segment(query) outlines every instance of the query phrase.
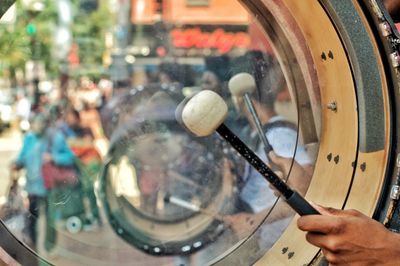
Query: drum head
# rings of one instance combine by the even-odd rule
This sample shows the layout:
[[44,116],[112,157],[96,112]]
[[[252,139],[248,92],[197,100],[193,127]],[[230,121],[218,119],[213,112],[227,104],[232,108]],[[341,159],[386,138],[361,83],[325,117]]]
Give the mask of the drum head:
[[[180,102],[202,90],[213,90],[227,102],[228,112],[224,124],[264,161],[270,163],[262,133],[277,155],[283,158],[279,175],[309,200],[322,205],[343,209],[356,209],[394,229],[398,229],[398,161],[398,69],[400,63],[398,51],[399,37],[396,29],[380,2],[372,0],[354,1],[328,0],[312,1],[280,0],[228,1],[168,1],[137,1],[121,1],[108,9],[118,25],[113,33],[97,38],[114,39],[113,47],[106,47],[103,56],[112,60],[108,73],[114,84],[113,96],[108,99],[104,93],[105,103],[100,112],[107,151],[103,155],[101,170],[91,182],[92,201],[83,199],[80,213],[74,213],[74,224],[69,232],[63,224],[69,217],[54,216],[60,223],[53,223],[58,238],[56,245],[60,256],[55,260],[40,248],[34,253],[13,225],[13,215],[1,217],[1,246],[9,253],[13,253],[18,261],[45,259],[53,263],[92,264],[149,265],[318,265],[323,260],[319,249],[309,244],[296,225],[297,216],[276,194],[266,181],[217,133],[204,137],[193,136],[176,118],[176,110]],[[229,90],[229,80],[238,73],[249,73],[254,80],[256,89],[243,96]],[[85,222],[93,202],[97,207],[103,225],[89,230]],[[67,199],[87,195],[79,189],[63,192]],[[78,76],[90,73],[89,64],[86,69],[81,66],[69,69]],[[59,206],[60,202],[50,201],[49,206]],[[120,18],[130,16],[130,23]],[[43,238],[43,225],[39,234]],[[269,164],[276,171],[278,166]],[[18,195],[25,195],[22,188]]]

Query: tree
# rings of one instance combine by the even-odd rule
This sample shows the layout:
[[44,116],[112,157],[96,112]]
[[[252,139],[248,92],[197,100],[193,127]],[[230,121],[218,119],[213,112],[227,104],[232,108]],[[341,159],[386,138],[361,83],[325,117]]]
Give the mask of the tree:
[[74,22],[72,29],[74,42],[78,43],[80,62],[86,73],[91,69],[94,71],[89,71],[92,75],[98,75],[102,73],[96,73],[101,65],[102,67],[102,59],[105,48],[105,35],[107,31],[110,31],[112,21],[111,20],[111,14],[108,8],[108,0],[99,0],[97,7],[94,11],[80,8],[81,6],[81,1],[74,0],[75,13]]
[[[10,72],[13,77],[15,70],[19,68],[24,69],[25,63],[29,60],[34,59],[39,59],[45,63],[47,73],[52,78],[58,77],[58,66],[59,62],[52,56],[52,50],[54,39],[54,35],[57,24],[58,17],[57,10],[57,1],[51,0],[41,0],[44,5],[44,9],[39,12],[35,12],[24,7],[21,1],[17,1],[17,20],[14,26],[0,26],[0,75],[4,72]],[[102,66],[102,56],[105,48],[104,39],[105,32],[109,30],[111,22],[107,0],[100,0],[96,10],[88,13],[88,11],[81,8],[81,0],[71,0],[73,8],[74,18],[72,28],[73,39],[79,46],[80,57],[83,67],[98,66]],[[27,25],[33,26],[37,31],[31,32],[27,31]]]

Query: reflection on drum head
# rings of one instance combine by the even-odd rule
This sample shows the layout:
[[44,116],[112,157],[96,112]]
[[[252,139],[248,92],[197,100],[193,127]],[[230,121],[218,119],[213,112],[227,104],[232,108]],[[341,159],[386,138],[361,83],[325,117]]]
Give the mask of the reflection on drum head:
[[175,121],[174,113],[177,103],[167,94],[158,92],[148,98],[143,97],[134,112],[133,119],[120,138],[115,140],[109,155],[109,162],[104,173],[101,185],[102,197],[114,230],[127,241],[148,253],[159,255],[190,253],[202,248],[219,236],[224,229],[223,223],[210,214],[226,213],[230,211],[231,206],[230,202],[234,196],[233,185],[234,179],[224,178],[224,168],[222,142],[214,136],[205,140],[191,136]]

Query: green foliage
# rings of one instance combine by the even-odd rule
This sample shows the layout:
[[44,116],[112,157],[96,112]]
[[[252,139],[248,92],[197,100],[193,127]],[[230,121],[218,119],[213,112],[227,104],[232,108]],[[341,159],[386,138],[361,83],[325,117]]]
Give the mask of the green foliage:
[[17,19],[15,25],[0,25],[0,60],[2,68],[0,70],[1,75],[4,71],[13,73],[16,68],[24,69],[25,63],[35,57],[45,62],[46,65],[50,70],[51,62],[50,50],[52,39],[51,40],[53,24],[57,15],[55,10],[51,0],[44,1],[46,7],[42,12],[36,13],[24,9],[20,0],[16,2],[17,8]]
[[29,47],[29,39],[23,30],[18,30],[12,31],[5,29],[1,29],[0,48],[0,57],[2,61],[6,62],[11,65],[17,65],[28,58],[31,54]]
[[106,31],[110,30],[111,20],[111,16],[109,11],[107,8],[106,0],[100,1],[99,8],[95,11],[88,14],[83,10],[79,10],[79,1],[75,1],[76,13],[73,28],[72,27],[74,41],[79,45],[79,55],[82,64],[101,64],[102,60],[102,56],[105,48],[104,37]]
[[[12,73],[18,68],[24,69],[24,65],[28,60],[37,59],[44,62],[48,73],[52,78],[58,76],[59,64],[52,56],[52,52],[54,41],[54,35],[58,20],[56,0],[43,0],[45,9],[37,13],[27,10],[22,5],[22,1],[17,0],[17,20],[15,25],[0,25],[0,75],[6,70]],[[91,65],[102,66],[102,56],[104,49],[104,34],[110,27],[111,21],[109,12],[107,8],[107,0],[99,0],[99,8],[95,11],[89,14],[79,9],[80,4],[80,0],[71,0],[73,7],[73,14],[74,16],[72,28],[73,41],[79,45],[79,54],[82,66]]]

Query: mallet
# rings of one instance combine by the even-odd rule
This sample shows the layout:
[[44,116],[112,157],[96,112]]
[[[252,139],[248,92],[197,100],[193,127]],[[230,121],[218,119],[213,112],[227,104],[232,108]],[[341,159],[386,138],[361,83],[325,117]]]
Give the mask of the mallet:
[[171,203],[177,206],[190,210],[194,212],[198,212],[214,218],[215,219],[220,221],[224,221],[222,216],[218,214],[212,212],[200,207],[200,206],[194,204],[168,194],[164,197],[164,201],[167,203]]
[[215,131],[232,145],[246,160],[250,164],[269,182],[281,193],[291,207],[300,215],[319,214],[299,193],[293,190],[272,171],[269,167],[228,128],[223,123],[227,114],[228,108],[225,102],[216,92],[205,90],[196,94],[190,99],[184,100],[178,107],[176,111],[176,119],[180,122],[191,132],[197,136],[203,137],[211,135]]
[[267,139],[263,130],[261,122],[255,109],[252,101],[248,95],[256,90],[256,83],[252,75],[244,72],[234,75],[229,81],[228,86],[230,91],[232,95],[239,97],[243,97],[247,108],[251,115],[255,124],[258,134],[264,146],[264,150],[267,157],[268,157],[269,152],[273,150],[271,145]]

